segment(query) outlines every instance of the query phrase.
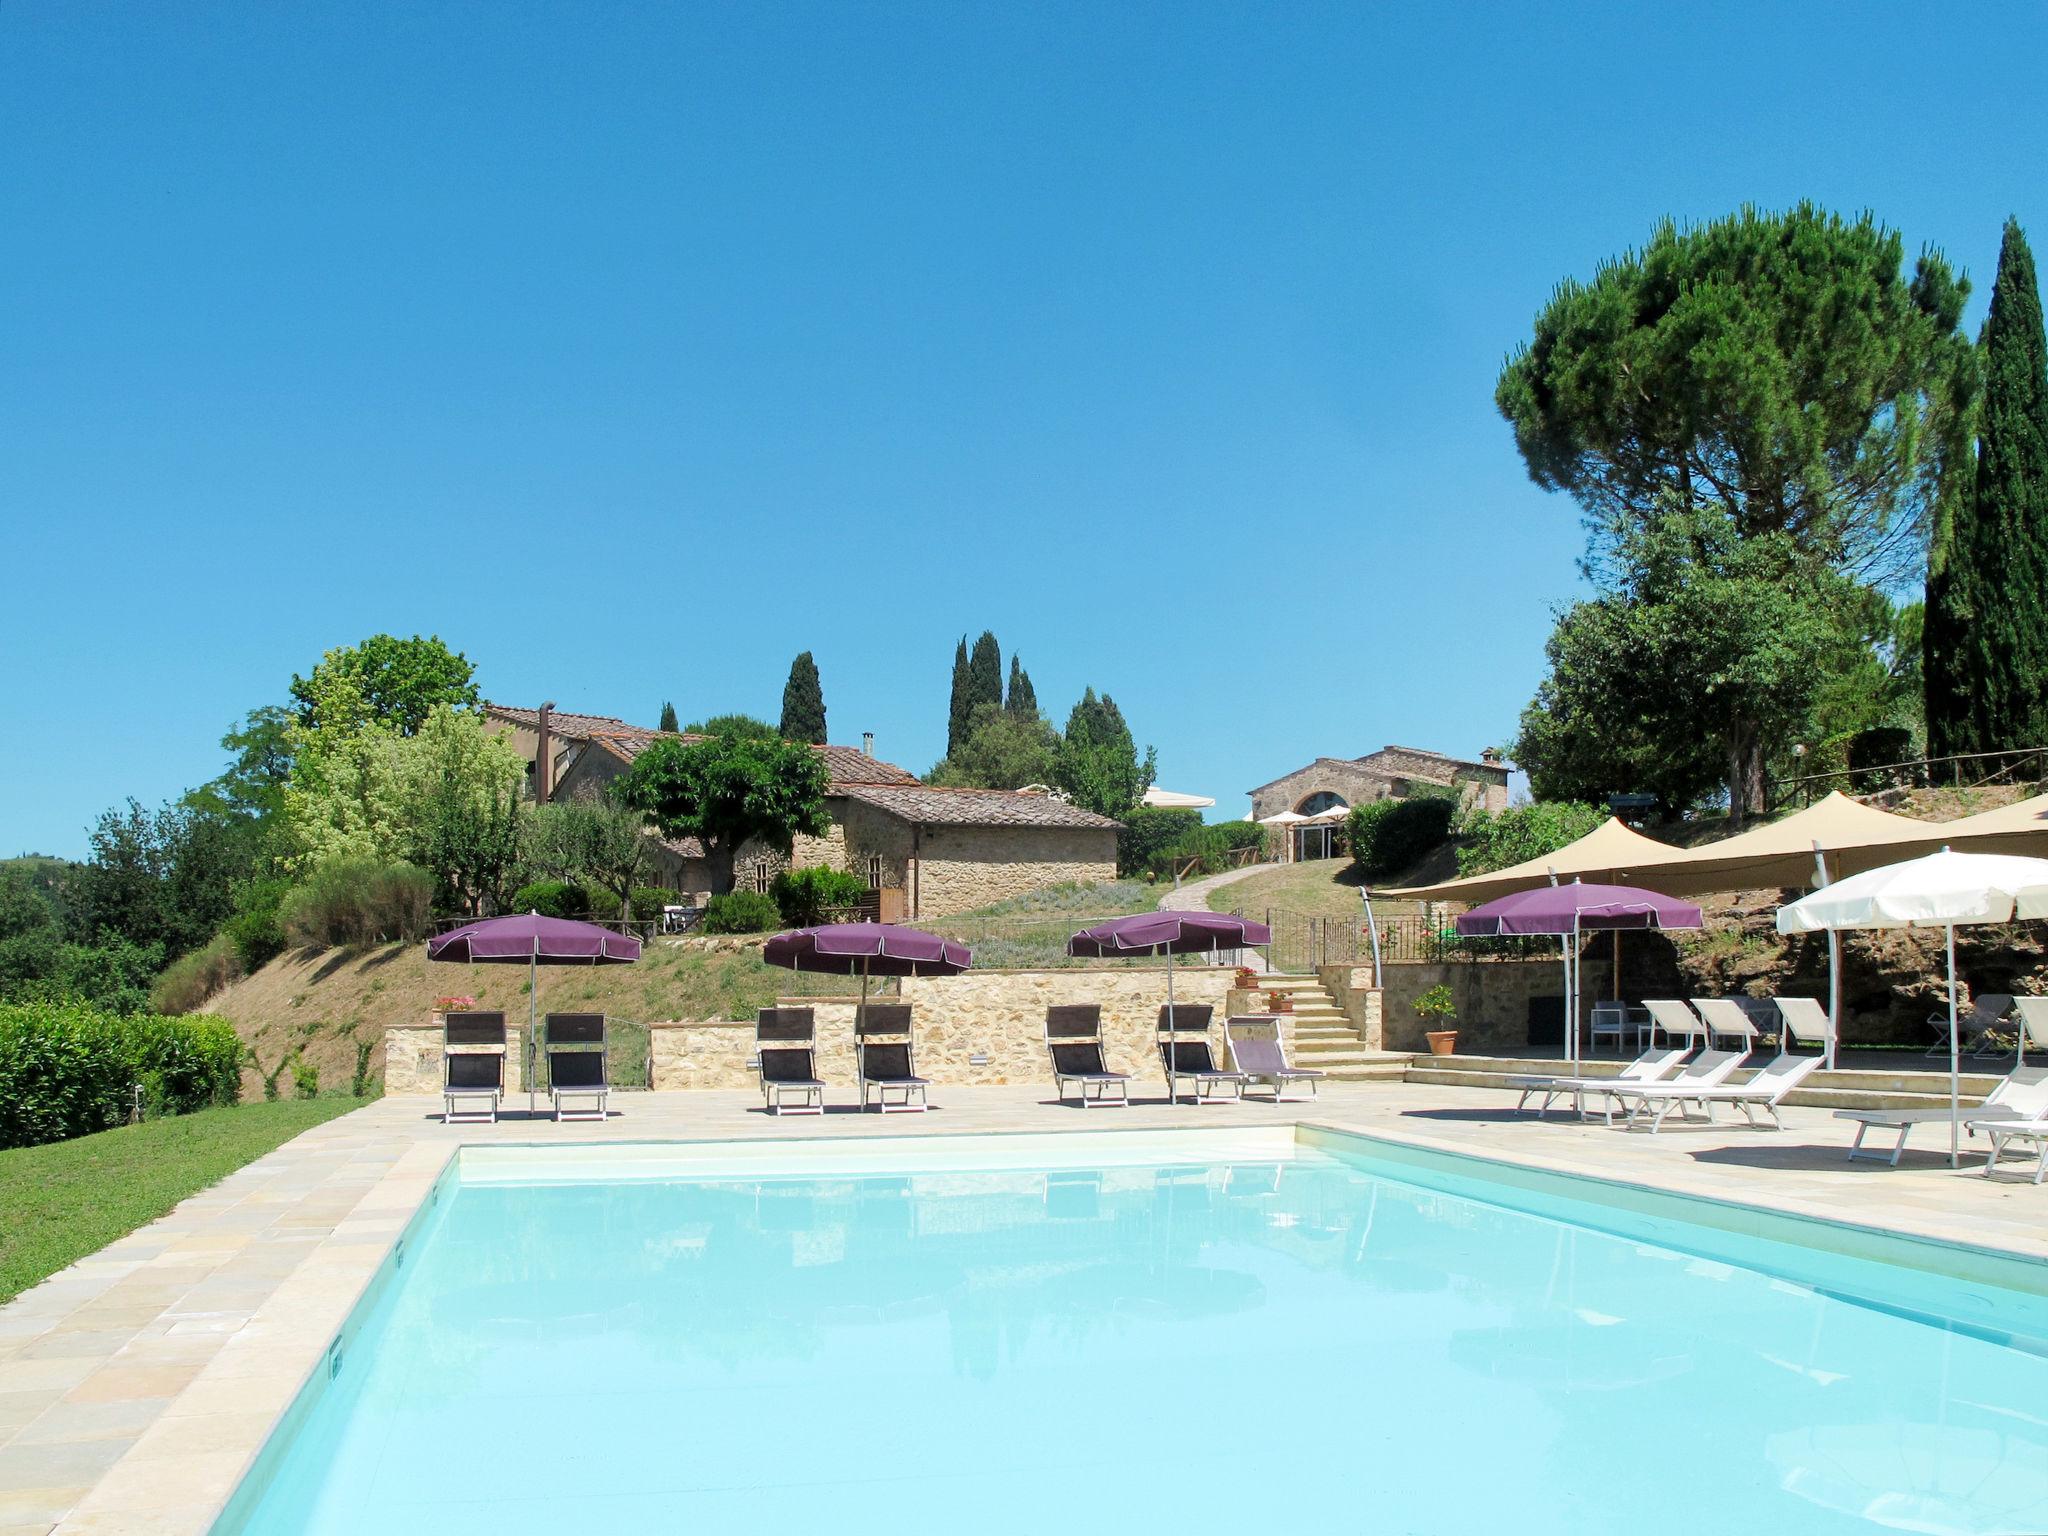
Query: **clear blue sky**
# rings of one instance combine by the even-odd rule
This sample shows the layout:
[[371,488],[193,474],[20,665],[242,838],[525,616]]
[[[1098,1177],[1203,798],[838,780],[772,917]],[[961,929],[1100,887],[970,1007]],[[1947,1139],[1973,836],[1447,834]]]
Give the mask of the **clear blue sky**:
[[1555,283],[1644,237],[1654,221],[1813,198],[1941,246],[1977,280],[1974,330],[2009,211],[2048,248],[2048,135],[2039,95],[2048,37],[2039,7],[1727,6],[1676,19],[1659,7],[1102,6],[89,5],[8,0],[0,14],[0,524],[5,550],[0,848],[79,854],[96,813],[130,794],[152,804],[214,774],[221,731],[331,647],[377,631],[438,633],[473,658],[488,697],[653,720],[657,710],[774,712],[792,654],[817,653],[834,735],[922,771],[941,752],[952,645],[987,626],[1023,655],[1043,704],[1059,718],[1086,683],[1110,691],[1160,758],[1160,781],[1241,811],[1243,790],[1319,754],[1355,755],[1391,741],[1469,754],[1510,737],[1581,544],[1575,508],[1530,486],[1490,397],[1497,369]]

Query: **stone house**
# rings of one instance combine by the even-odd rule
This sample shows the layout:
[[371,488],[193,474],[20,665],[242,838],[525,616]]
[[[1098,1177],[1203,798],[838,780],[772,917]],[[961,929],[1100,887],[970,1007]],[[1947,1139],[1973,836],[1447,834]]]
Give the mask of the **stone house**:
[[[1508,805],[1508,768],[1497,749],[1486,749],[1478,761],[1459,759],[1431,751],[1389,745],[1362,757],[1347,759],[1324,757],[1249,791],[1253,821],[1284,812],[1312,816],[1386,798],[1407,798],[1419,792],[1456,791],[1463,805],[1497,813]],[[1324,856],[1334,851],[1335,826],[1293,827],[1279,849],[1285,859]]]
[[[857,875],[874,891],[882,920],[944,917],[1057,883],[1114,879],[1118,823],[1038,792],[931,788],[905,769],[873,757],[871,736],[862,747],[814,746],[827,768],[829,828],[821,837],[799,836],[790,855],[751,841],[735,851],[735,886],[764,891],[782,869],[822,864]],[[528,788],[536,800],[560,799],[601,788],[628,768],[642,749],[665,734],[612,718],[486,704],[486,724],[510,733],[528,768]],[[710,891],[710,864],[696,838],[661,840],[658,883],[700,902]]]

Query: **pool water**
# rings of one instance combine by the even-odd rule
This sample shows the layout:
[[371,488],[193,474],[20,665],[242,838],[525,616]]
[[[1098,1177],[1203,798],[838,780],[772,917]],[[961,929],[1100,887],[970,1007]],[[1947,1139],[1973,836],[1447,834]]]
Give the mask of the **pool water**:
[[1371,1156],[1294,1147],[1269,1159],[1083,1167],[452,1183],[409,1239],[404,1264],[370,1304],[324,1388],[287,1431],[221,1529],[295,1533],[884,1532],[954,1527],[978,1533],[1312,1530],[1399,1533],[2048,1532],[2048,1301],[2016,1293],[1994,1298],[2005,1332],[1929,1315],[1925,1276],[1887,1303],[1878,1264],[1842,1259],[1844,1287],[1794,1282],[1760,1269],[1629,1235],[1612,1212],[1588,1205],[1581,1223],[1515,1208],[1510,1190],[1424,1188]]

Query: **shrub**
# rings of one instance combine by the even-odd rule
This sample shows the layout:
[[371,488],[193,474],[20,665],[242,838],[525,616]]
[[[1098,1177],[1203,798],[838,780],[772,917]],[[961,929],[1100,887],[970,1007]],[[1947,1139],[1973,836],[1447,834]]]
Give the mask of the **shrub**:
[[306,1061],[301,1054],[294,1053],[289,1062],[293,1079],[295,1098],[309,1100],[318,1098],[320,1073],[317,1064]]
[[633,888],[630,900],[631,917],[637,922],[658,922],[662,917],[665,907],[678,899],[676,893],[657,887],[642,886]]
[[544,880],[527,884],[515,892],[511,899],[510,910],[515,913],[536,912],[543,916],[567,919],[587,918],[595,908],[592,893],[576,883],[557,880]]
[[237,946],[244,973],[254,973],[286,947],[286,937],[281,920],[281,909],[292,888],[290,881],[279,878],[263,878],[247,881],[238,891],[235,914],[224,924],[222,932]]
[[1203,828],[1199,812],[1189,809],[1174,809],[1140,806],[1124,814],[1117,836],[1117,866],[1119,876],[1127,877],[1152,869],[1166,852]]
[[110,1128],[128,1121],[138,1084],[148,1113],[174,1114],[237,1101],[242,1047],[231,1025],[219,1018],[122,1015],[80,1004],[0,1004],[0,1147],[35,1145]]
[[1457,802],[1448,795],[1419,795],[1404,799],[1382,799],[1353,807],[1346,822],[1354,863],[1367,878],[1387,878],[1407,870],[1450,835]]
[[1911,731],[1901,727],[1875,727],[1859,731],[1849,739],[1845,750],[1846,765],[1851,771],[1851,785],[1856,793],[1871,793],[1903,783],[1911,783],[1921,777],[1915,767],[1898,767],[1910,762],[1914,752]]
[[779,873],[772,882],[771,893],[782,922],[793,927],[814,925],[824,920],[830,910],[848,907],[858,903],[869,893],[865,881],[847,872],[818,865]]
[[735,891],[730,893],[711,896],[707,902],[701,926],[702,931],[709,934],[750,934],[770,931],[780,926],[780,912],[774,900],[767,895],[752,891]]
[[377,943],[421,938],[428,932],[434,885],[433,877],[409,864],[347,859],[325,864],[282,902],[281,925],[290,942],[313,947],[362,947]]
[[1588,803],[1540,801],[1513,807],[1497,814],[1469,817],[1462,827],[1458,861],[1460,875],[1485,873],[1543,856],[1585,835],[1600,825],[1606,814]]
[[211,997],[245,974],[241,948],[225,930],[204,946],[175,960],[151,983],[150,1003],[157,1013],[165,1015],[189,1014],[200,1008]]

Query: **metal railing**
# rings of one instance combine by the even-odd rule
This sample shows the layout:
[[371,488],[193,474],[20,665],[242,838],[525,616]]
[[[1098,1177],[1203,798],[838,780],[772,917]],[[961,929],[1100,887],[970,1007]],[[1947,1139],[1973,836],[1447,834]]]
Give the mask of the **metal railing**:
[[1765,781],[1766,811],[1776,811],[1796,801],[1803,806],[1834,787],[1860,795],[1935,785],[1965,788],[2040,781],[2048,777],[2048,746],[1994,752],[1917,758],[1889,764],[1860,766]]

